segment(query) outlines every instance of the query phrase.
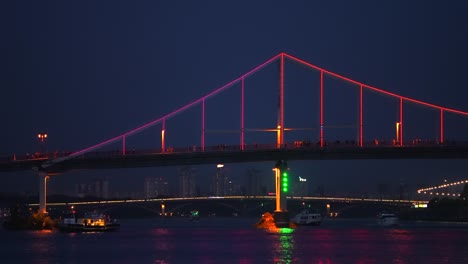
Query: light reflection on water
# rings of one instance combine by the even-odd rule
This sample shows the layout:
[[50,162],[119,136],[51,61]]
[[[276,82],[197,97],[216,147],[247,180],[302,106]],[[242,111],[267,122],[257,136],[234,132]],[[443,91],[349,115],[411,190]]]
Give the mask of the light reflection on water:
[[278,234],[279,232],[279,243],[276,243],[272,246],[276,249],[275,250],[279,256],[275,257],[274,261],[276,262],[274,263],[291,263],[294,259],[293,260],[294,253],[293,255],[294,247],[294,240],[293,235],[294,229],[288,228],[280,228]]
[[296,229],[290,228],[268,228],[264,231],[272,235],[271,238],[273,252],[272,259],[274,263],[292,263],[294,259],[293,260],[294,254],[294,241],[293,234]]
[[176,220],[163,223],[156,219],[140,221],[132,220],[122,222],[121,230],[109,233],[70,233],[48,232],[11,232],[0,230],[1,247],[0,254],[1,263],[165,263],[314,263],[319,264],[352,263],[468,263],[468,257],[464,253],[468,245],[468,227],[442,228],[438,225],[421,227],[417,225],[402,226],[397,228],[382,228],[364,221],[345,221],[325,222],[319,227],[301,227],[294,229],[255,229],[252,225],[258,219],[227,218],[229,219],[212,218],[214,219],[201,219],[199,223],[195,224],[182,220]]
[[32,231],[31,234],[31,243],[29,249],[32,251],[30,253],[34,255],[44,256],[45,255],[54,255],[57,250],[57,247],[53,240],[49,239],[49,238],[53,236],[53,231],[49,230],[43,230],[41,231]]
[[[168,238],[171,234],[171,230],[167,228],[157,228],[149,232],[153,235],[162,238],[156,243],[154,243],[154,246],[157,251],[169,251],[173,246]],[[161,262],[155,262],[158,263],[164,263],[165,260],[156,260]]]

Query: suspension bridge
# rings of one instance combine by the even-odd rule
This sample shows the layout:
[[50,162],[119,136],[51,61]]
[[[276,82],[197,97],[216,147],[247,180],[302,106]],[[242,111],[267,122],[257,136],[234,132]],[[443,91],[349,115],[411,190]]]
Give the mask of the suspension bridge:
[[[251,70],[209,93],[159,118],[104,141],[74,152],[40,153],[28,156],[12,155],[0,159],[0,171],[28,170],[33,169],[38,171],[45,186],[48,175],[79,169],[127,168],[266,161],[276,162],[278,190],[283,172],[287,170],[286,161],[294,160],[353,159],[468,159],[468,142],[464,142],[463,137],[454,140],[456,134],[466,134],[459,129],[468,125],[468,112],[430,103],[391,92],[350,78],[318,66],[286,53],[280,53]],[[224,116],[223,122],[228,122],[233,129],[224,132],[237,135],[237,143],[221,139],[212,140],[215,134],[207,125],[209,111],[220,112],[217,108],[210,109],[207,104],[228,90],[237,92],[230,93],[238,114]],[[292,107],[299,107],[297,102],[286,103],[288,97],[302,91],[288,92],[294,83],[285,64],[292,68],[299,65],[300,71],[312,76],[309,83],[305,84],[307,90],[313,90],[315,96],[308,98],[295,115],[286,115]],[[246,107],[253,99],[248,97],[248,91],[262,85],[250,80],[270,68],[275,67],[275,77],[266,84],[274,98],[273,102],[257,98],[254,107]],[[142,149],[129,148],[127,142],[141,132],[155,127],[158,128],[159,145],[148,144]],[[194,109],[198,109],[198,126],[183,127],[180,131],[171,130],[169,121]],[[337,125],[336,109],[344,107],[343,102],[352,105],[344,110],[349,125]],[[268,120],[266,127],[254,127],[256,122],[246,123],[258,112],[267,113],[259,119]],[[177,140],[168,141],[169,134],[182,134],[184,138],[198,138],[189,143],[178,144]],[[277,202],[278,211],[285,210],[285,195],[279,195]],[[249,139],[251,133],[269,133],[257,142]],[[420,124],[422,119],[429,123],[433,134],[428,136],[428,127]],[[338,134],[333,131],[341,126],[348,134]],[[45,207],[45,197],[41,197],[41,207]],[[378,128],[384,128],[385,132],[379,135]],[[298,131],[306,135],[297,139]],[[219,120],[209,123],[214,127]],[[249,88],[249,82],[255,83],[253,87]],[[290,72],[292,78],[297,74]]]

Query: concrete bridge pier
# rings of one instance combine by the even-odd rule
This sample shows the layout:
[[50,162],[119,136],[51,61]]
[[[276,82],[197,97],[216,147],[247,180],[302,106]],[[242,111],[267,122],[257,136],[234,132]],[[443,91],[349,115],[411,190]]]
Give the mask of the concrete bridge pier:
[[288,169],[286,161],[282,160],[278,160],[276,164],[274,169],[275,173],[276,199],[276,209],[273,216],[275,224],[275,226],[279,228],[284,227],[289,227],[289,213],[287,209],[287,204],[286,197],[289,190],[289,186]]
[[46,204],[47,188],[47,182],[50,177],[49,176],[47,172],[39,172],[39,211],[42,213],[47,213],[47,208],[46,210],[47,202]]

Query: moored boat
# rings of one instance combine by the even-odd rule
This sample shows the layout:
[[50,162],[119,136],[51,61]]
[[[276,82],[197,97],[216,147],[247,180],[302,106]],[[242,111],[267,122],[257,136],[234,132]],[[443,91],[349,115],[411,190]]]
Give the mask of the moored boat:
[[392,213],[380,213],[378,216],[378,224],[384,226],[395,226],[399,225],[399,218],[396,214]]
[[84,232],[107,231],[114,231],[119,229],[120,225],[116,219],[110,219],[109,215],[95,212],[86,212],[81,218],[75,213],[64,216],[59,222],[57,226],[60,231],[71,232]]
[[313,213],[308,210],[303,210],[292,219],[292,222],[296,223],[298,225],[320,225],[322,222],[322,215],[319,213]]

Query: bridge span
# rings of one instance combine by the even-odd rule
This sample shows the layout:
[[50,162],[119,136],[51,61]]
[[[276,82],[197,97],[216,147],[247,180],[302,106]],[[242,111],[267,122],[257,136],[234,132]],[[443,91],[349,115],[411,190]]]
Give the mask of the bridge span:
[[459,143],[455,145],[443,145],[435,144],[431,145],[377,146],[349,146],[342,144],[336,144],[324,147],[307,147],[285,146],[281,148],[258,146],[248,149],[242,150],[237,146],[220,149],[200,151],[194,150],[189,150],[167,153],[162,153],[157,150],[149,151],[130,152],[123,155],[119,152],[93,152],[56,163],[51,163],[54,159],[47,156],[31,159],[5,161],[0,163],[0,171],[30,170],[34,169],[51,173],[59,173],[74,170],[95,169],[131,168],[211,164],[226,163],[237,163],[288,160],[341,160],[364,159],[468,159],[468,144]]
[[[48,203],[49,213],[53,215],[59,215],[72,207],[79,212],[97,210],[103,212],[108,212],[114,215],[125,215],[125,217],[158,216],[187,216],[191,210],[198,210],[202,216],[246,216],[257,217],[266,212],[273,212],[275,209],[275,196],[228,196],[224,197],[200,197],[178,198],[130,199],[91,201],[57,202],[52,202]],[[288,209],[293,214],[297,213],[305,208],[322,213],[325,216],[335,217],[340,216],[346,216],[345,211],[355,211],[350,215],[366,217],[375,216],[380,210],[390,210],[394,211],[416,207],[423,207],[429,202],[425,200],[413,200],[362,198],[344,197],[287,197]],[[29,204],[30,207],[39,207],[41,204]]]

